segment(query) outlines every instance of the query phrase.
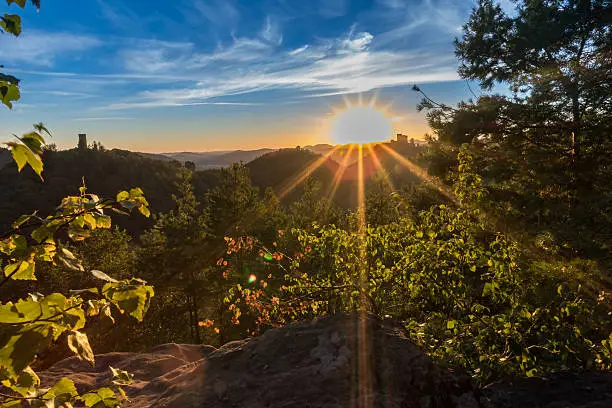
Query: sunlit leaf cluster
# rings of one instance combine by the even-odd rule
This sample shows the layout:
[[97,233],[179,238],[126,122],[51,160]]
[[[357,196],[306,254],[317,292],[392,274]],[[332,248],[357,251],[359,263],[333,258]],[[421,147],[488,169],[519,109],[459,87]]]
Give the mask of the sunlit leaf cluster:
[[[120,192],[115,200],[103,199],[91,193],[83,185],[77,195],[64,198],[53,214],[44,217],[35,212],[21,216],[14,222],[10,231],[0,235],[0,268],[3,273],[0,286],[9,285],[15,281],[35,281],[37,268],[42,263],[52,264],[78,274],[90,274],[101,282],[94,287],[71,290],[70,294],[54,293],[50,294],[32,293],[26,298],[0,303],[0,383],[12,392],[0,394],[0,406],[5,408],[26,405],[33,407],[67,407],[79,401],[90,407],[114,407],[127,398],[120,386],[128,384],[132,377],[123,371],[112,369],[113,379],[111,386],[79,395],[72,381],[64,378],[50,388],[41,388],[40,380],[32,368],[39,353],[55,342],[65,342],[69,350],[80,359],[94,363],[94,354],[84,330],[88,319],[100,317],[113,321],[113,313],[126,314],[139,321],[143,319],[154,293],[153,288],[140,279],[117,280],[98,270],[86,270],[81,259],[70,250],[62,237],[67,237],[72,243],[87,240],[96,229],[109,229],[111,225],[110,210],[121,213],[134,210],[149,216],[148,204],[141,190],[137,188]],[[39,151],[45,140],[37,134],[23,136],[21,144],[11,145],[16,162],[21,169],[20,151]]]

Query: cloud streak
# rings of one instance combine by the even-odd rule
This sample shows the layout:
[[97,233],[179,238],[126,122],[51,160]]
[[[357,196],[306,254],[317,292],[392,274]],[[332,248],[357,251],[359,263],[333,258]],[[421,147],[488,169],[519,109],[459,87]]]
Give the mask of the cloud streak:
[[32,30],[23,32],[18,38],[7,35],[0,35],[0,60],[4,63],[25,63],[42,67],[49,67],[53,66],[56,60],[60,58],[78,57],[82,52],[89,51],[102,45],[102,41],[96,38],[91,36],[62,33],[54,33],[35,31]]
[[[208,104],[210,99],[227,97],[281,89],[288,89],[306,96],[366,92],[374,89],[427,82],[449,81],[457,79],[454,55],[439,55],[425,49],[399,50],[375,49],[376,37],[367,31],[357,32],[354,27],[344,37],[323,40],[288,51],[282,50],[270,42],[263,42],[256,38],[236,38],[230,46],[218,49],[211,53],[191,53],[175,59],[174,64],[169,60],[165,70],[176,72],[182,71],[188,76],[202,78],[186,87],[167,89],[161,88],[142,92],[130,100],[107,106],[107,109],[149,108],[175,106],[192,106],[198,104]],[[145,74],[158,65],[156,57],[160,50],[155,50],[152,64],[140,70]],[[134,64],[135,69],[142,65]]]

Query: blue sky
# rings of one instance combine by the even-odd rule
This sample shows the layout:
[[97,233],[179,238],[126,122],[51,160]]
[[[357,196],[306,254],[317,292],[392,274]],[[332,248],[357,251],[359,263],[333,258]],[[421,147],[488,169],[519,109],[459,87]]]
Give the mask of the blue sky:
[[424,115],[414,110],[419,98],[409,87],[415,82],[434,97],[452,104],[471,95],[466,83],[458,78],[452,43],[473,6],[473,0],[87,0],[45,1],[40,12],[30,9],[23,13],[25,31],[18,39],[0,35],[0,61],[7,72],[22,78],[22,99],[12,112],[0,108],[0,120],[5,134],[26,132],[32,123],[43,121],[54,134],[54,142],[63,148],[76,144],[76,134],[83,131],[106,146],[145,151],[197,151],[242,148],[294,146],[328,141],[333,108],[344,105],[343,97],[352,100],[377,98],[377,106],[387,106],[395,130],[419,138],[426,132]]

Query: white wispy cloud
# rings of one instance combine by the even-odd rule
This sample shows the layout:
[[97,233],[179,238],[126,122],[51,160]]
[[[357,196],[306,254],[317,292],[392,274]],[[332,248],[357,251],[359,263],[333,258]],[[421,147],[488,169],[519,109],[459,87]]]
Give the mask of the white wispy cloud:
[[307,44],[303,46],[295,49],[288,52],[288,54],[294,56],[303,52],[307,50],[307,49],[311,46]]
[[373,35],[367,32],[363,32],[356,34],[352,34],[346,39],[342,41],[342,47],[351,52],[360,52],[366,50],[370,45],[374,37]]
[[127,71],[148,74],[153,74],[161,72],[171,72],[175,67],[184,62],[185,56],[189,54],[193,48],[193,44],[186,42],[182,43],[153,40],[132,40],[127,43],[131,43],[130,48],[122,49],[119,53],[119,59]]
[[102,16],[112,24],[118,27],[131,27],[139,21],[138,15],[131,11],[131,9],[125,4],[119,2],[108,0],[96,0],[97,4]]
[[113,117],[107,116],[109,117],[89,117],[73,118],[72,121],[79,122],[88,122],[107,121],[123,121],[132,120],[135,118],[127,117]]
[[108,105],[107,110],[211,104],[210,99],[226,97],[275,89],[288,89],[318,95],[364,92],[380,88],[416,83],[444,81],[457,79],[454,55],[441,55],[425,50],[407,50],[403,51],[381,50],[373,48],[376,38],[369,32],[356,32],[354,26],[346,36],[334,39],[323,39],[317,43],[309,44],[288,52],[278,51],[268,43],[263,43],[256,39],[236,39],[231,46],[208,54],[195,54],[181,61],[181,65],[187,67],[201,67],[201,80],[188,87],[145,91],[130,100]]
[[113,110],[134,109],[164,107],[177,107],[214,105],[223,106],[261,106],[261,103],[226,102],[177,102],[169,99],[161,101],[156,100],[145,102],[140,102],[122,103],[112,104],[101,109],[102,110]]
[[19,37],[15,37],[7,35],[0,35],[0,60],[7,65],[11,63],[27,63],[31,65],[51,67],[57,58],[72,56],[79,56],[80,53],[101,46],[102,42],[97,38],[90,36],[67,33],[42,32],[33,30],[23,32]]
[[279,24],[273,20],[270,16],[267,16],[265,22],[264,26],[261,32],[261,37],[266,41],[273,44],[280,45],[283,40],[283,36]]

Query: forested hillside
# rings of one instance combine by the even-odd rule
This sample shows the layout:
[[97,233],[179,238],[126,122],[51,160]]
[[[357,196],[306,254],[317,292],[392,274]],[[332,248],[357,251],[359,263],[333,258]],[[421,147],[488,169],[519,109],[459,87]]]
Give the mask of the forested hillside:
[[[16,217],[24,213],[31,213],[37,210],[44,214],[51,212],[65,196],[75,194],[84,183],[92,191],[96,191],[101,197],[111,197],[118,191],[133,186],[141,186],[153,204],[153,211],[161,211],[170,209],[172,205],[171,197],[178,167],[174,163],[143,158],[138,155],[125,151],[117,150],[108,151],[88,149],[83,151],[75,149],[67,151],[45,151],[43,156],[45,165],[44,181],[30,170],[18,176],[16,167],[12,165],[0,171],[0,182],[2,186],[0,193],[0,223],[5,231]],[[124,225],[134,232],[141,231],[148,225],[145,220],[132,219]]]

